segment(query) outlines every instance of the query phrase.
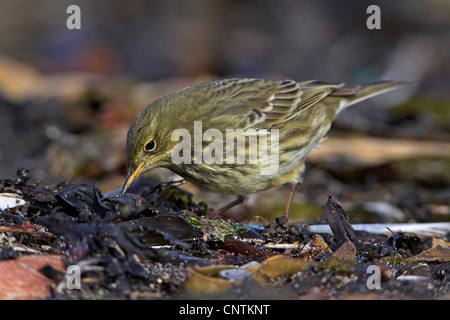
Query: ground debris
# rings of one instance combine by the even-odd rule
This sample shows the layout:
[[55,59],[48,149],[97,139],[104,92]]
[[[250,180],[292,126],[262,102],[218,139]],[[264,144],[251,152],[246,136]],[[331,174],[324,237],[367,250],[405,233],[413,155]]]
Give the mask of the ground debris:
[[[435,235],[430,237],[397,231],[387,235],[354,230],[344,208],[332,195],[323,206],[324,218],[307,223],[282,225],[275,221],[265,226],[252,226],[222,218],[210,220],[200,216],[208,211],[203,204],[194,203],[190,194],[173,184],[159,184],[154,181],[125,196],[113,193],[105,196],[93,185],[64,183],[54,186],[44,186],[33,182],[29,173],[20,169],[15,178],[1,180],[0,193],[15,194],[26,202],[21,207],[3,210],[0,219],[0,269],[6,263],[27,256],[57,257],[61,265],[49,264],[40,265],[37,271],[47,279],[43,284],[48,288],[36,296],[29,292],[28,297],[56,299],[88,299],[111,298],[138,299],[199,298],[261,299],[344,298],[360,296],[381,299],[434,298],[449,297],[449,255],[448,239]],[[333,233],[312,231],[306,226],[327,221]],[[79,270],[80,286],[75,290],[70,285],[70,271],[74,267]]]

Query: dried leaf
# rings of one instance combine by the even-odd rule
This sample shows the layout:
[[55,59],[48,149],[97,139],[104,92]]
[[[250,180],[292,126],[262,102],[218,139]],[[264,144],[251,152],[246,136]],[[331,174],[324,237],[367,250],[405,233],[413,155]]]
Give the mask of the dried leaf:
[[320,234],[315,234],[309,242],[308,242],[301,248],[299,256],[304,260],[310,261],[314,260],[320,256],[328,253],[332,253],[332,251],[329,247],[328,245]]
[[432,240],[432,247],[437,246],[435,245],[439,245],[445,248],[449,248],[450,246],[450,242],[445,241],[442,239],[433,237]]
[[292,258],[287,257],[282,255],[277,255],[272,257],[271,257],[262,262],[256,270],[253,276],[260,284],[263,284],[274,281],[276,278],[284,276],[291,276],[299,272],[303,272],[308,268],[311,263],[303,260]]
[[230,281],[222,278],[218,276],[219,272],[223,270],[237,268],[232,266],[209,266],[207,267],[196,267],[190,270],[189,275],[185,282],[184,286],[185,290],[189,296],[198,297],[212,296],[220,294],[225,292],[241,281]]
[[446,261],[446,262],[450,261],[450,248],[442,247],[441,245],[437,245],[429,249],[407,259],[407,260],[416,261]]
[[349,240],[346,242],[338,248],[334,254],[334,256],[343,258],[348,259],[353,259],[353,261],[356,257],[356,254],[357,250],[354,244]]

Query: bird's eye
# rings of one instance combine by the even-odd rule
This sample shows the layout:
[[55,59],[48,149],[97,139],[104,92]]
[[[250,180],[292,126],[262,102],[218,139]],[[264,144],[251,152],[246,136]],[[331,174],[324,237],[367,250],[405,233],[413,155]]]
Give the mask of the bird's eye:
[[154,140],[155,139],[152,139],[146,143],[144,147],[145,149],[145,151],[152,151],[156,148],[156,144]]

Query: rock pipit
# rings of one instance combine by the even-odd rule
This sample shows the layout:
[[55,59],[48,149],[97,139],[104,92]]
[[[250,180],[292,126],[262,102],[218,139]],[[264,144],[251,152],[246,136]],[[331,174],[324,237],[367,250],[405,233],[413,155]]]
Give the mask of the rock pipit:
[[282,218],[286,224],[292,198],[305,166],[305,156],[323,141],[335,117],[345,108],[376,95],[404,86],[407,82],[385,81],[353,86],[315,81],[298,82],[291,80],[273,81],[254,79],[225,79],[194,85],[169,94],[153,102],[138,114],[128,132],[126,149],[129,171],[122,190],[123,195],[141,173],[157,167],[165,167],[203,188],[227,194],[238,195],[238,199],[226,206],[213,212],[209,217],[215,217],[229,207],[242,201],[242,196],[285,184],[292,183],[288,204]]

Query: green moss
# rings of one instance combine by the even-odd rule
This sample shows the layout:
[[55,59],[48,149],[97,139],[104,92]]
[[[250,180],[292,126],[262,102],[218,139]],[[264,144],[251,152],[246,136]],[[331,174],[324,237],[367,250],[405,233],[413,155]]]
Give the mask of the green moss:
[[345,274],[352,273],[356,264],[356,262],[352,260],[340,258],[332,256],[330,256],[323,261],[318,264],[315,268],[318,269],[324,269],[329,271],[330,272]]
[[245,225],[226,220],[220,219],[212,220],[200,218],[190,217],[184,217],[184,220],[189,224],[194,227],[201,229],[203,233],[212,235],[223,241],[228,238],[239,238],[239,234],[244,231],[248,230]]

